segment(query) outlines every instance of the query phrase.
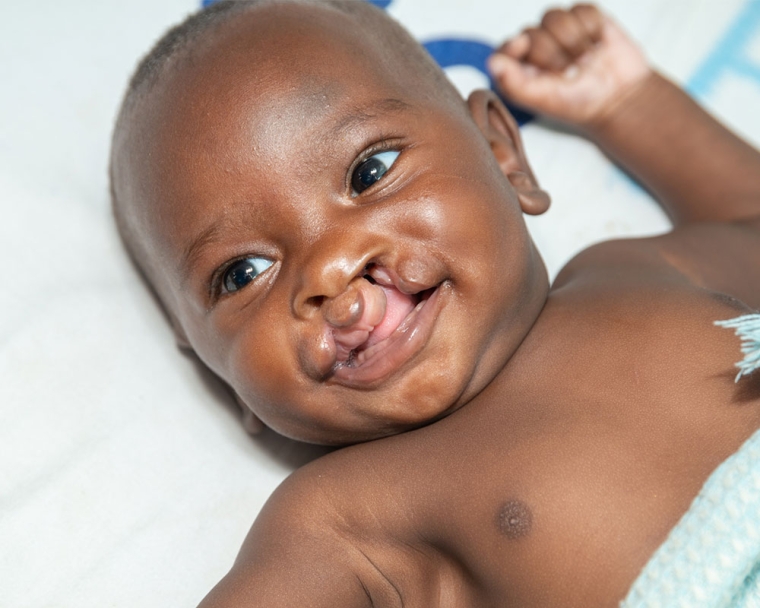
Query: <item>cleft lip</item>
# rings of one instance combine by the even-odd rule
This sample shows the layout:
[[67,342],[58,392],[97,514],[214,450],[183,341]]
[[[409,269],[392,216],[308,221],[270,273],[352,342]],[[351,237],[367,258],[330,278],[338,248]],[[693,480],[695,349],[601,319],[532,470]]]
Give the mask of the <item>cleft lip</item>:
[[354,349],[345,362],[336,361],[329,376],[325,381],[357,389],[368,389],[378,385],[404,367],[424,349],[431,336],[439,314],[445,302],[444,282],[436,286],[419,293],[420,300],[417,304],[390,336],[368,347]]
[[[404,327],[409,323],[409,319],[416,311],[420,307],[420,303],[426,301],[434,291],[434,288],[414,294],[409,294],[411,301],[413,304],[413,309],[405,317],[394,331],[404,331]],[[367,339],[353,349],[344,363],[355,366],[357,361],[356,356],[361,353],[372,347],[370,338],[371,332],[368,332]]]
[[[307,338],[300,350],[299,359],[305,374],[320,383],[337,384],[358,388],[367,388],[393,373],[421,350],[432,332],[432,327],[445,298],[439,296],[449,282],[443,275],[444,269],[437,263],[402,264],[399,269],[384,264],[382,260],[372,260],[354,277],[353,282],[366,280],[371,291],[382,291],[386,298],[408,299],[406,306],[413,306],[401,319],[385,319],[385,330],[371,322],[372,327],[364,327],[365,323],[336,325],[327,319],[312,339]],[[427,268],[428,272],[419,272]]]
[[358,367],[369,355],[366,351],[377,350],[376,345],[390,338],[390,334],[403,331],[416,309],[433,294],[437,285],[430,286],[401,276],[395,269],[371,262],[365,266],[362,278],[374,286],[376,291],[384,295],[383,315],[372,322],[360,328],[362,332],[350,332],[351,339],[346,340],[347,332],[333,330],[333,337],[336,341],[338,354],[334,367]]
[[363,275],[381,286],[393,287],[402,293],[409,295],[419,295],[425,292],[431,292],[439,286],[442,281],[424,281],[405,276],[396,271],[394,268],[374,263],[368,263],[364,270]]

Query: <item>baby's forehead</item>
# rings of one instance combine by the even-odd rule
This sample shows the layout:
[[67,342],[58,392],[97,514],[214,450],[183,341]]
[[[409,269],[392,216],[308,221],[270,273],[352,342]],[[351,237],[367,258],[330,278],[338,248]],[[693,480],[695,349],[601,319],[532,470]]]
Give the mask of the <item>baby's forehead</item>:
[[315,92],[328,98],[345,94],[341,87],[347,80],[361,80],[364,73],[370,71],[374,78],[381,77],[389,80],[404,81],[404,85],[430,93],[442,88],[445,78],[423,49],[406,31],[383,12],[362,1],[338,3],[357,8],[337,10],[329,3],[282,2],[257,6],[233,16],[205,33],[176,58],[175,71],[190,79],[196,90],[211,89],[224,96],[224,76],[233,81],[246,75],[259,78],[262,85],[270,88],[279,81],[284,87],[297,87],[304,102],[318,98]]
[[[415,71],[401,68],[389,55],[388,49],[374,43],[360,30],[356,21],[343,14],[329,15],[317,7],[294,5],[298,9],[290,11],[291,5],[277,5],[268,9],[260,8],[239,16],[215,29],[210,36],[177,58],[176,63],[156,89],[151,106],[175,116],[181,111],[197,115],[192,118],[198,120],[226,107],[236,107],[250,112],[266,114],[274,104],[279,108],[278,115],[293,114],[292,118],[313,116],[336,102],[356,99],[360,104],[361,86],[388,87],[408,91],[413,79],[402,77]],[[261,124],[259,134],[266,135],[267,125]]]
[[176,68],[193,70],[202,67],[200,63],[213,64],[217,69],[222,65],[243,66],[254,72],[265,73],[269,70],[288,76],[292,74],[308,76],[304,69],[312,70],[319,64],[333,71],[340,71],[342,61],[351,63],[357,59],[373,56],[375,61],[389,54],[393,50],[380,42],[374,34],[389,26],[383,18],[371,23],[365,19],[359,20],[350,15],[324,6],[286,2],[253,8],[229,18],[201,36],[177,56]]
[[[384,99],[414,98],[422,104],[431,99],[435,84],[423,85],[431,77],[420,78],[416,67],[401,68],[397,59],[397,49],[391,51],[366,34],[366,28],[348,15],[310,5],[285,4],[258,8],[236,16],[210,32],[209,36],[181,55],[150,94],[135,127],[142,131],[141,140],[149,140],[156,156],[180,156],[191,149],[190,140],[200,148],[200,154],[213,148],[227,154],[233,154],[231,146],[224,147],[225,142],[241,141],[240,135],[249,132],[259,147],[280,141],[293,125],[329,127],[314,120],[326,113],[342,113],[349,126],[358,108],[375,105]],[[182,158],[183,162],[200,162],[202,158]]]

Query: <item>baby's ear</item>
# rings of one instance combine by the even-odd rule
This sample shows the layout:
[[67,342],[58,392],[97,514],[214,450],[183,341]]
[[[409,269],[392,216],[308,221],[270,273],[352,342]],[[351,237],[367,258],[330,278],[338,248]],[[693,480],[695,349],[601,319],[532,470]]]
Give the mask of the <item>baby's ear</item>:
[[496,94],[488,90],[480,89],[472,92],[467,101],[472,118],[488,142],[501,170],[516,191],[523,212],[530,215],[540,215],[550,207],[550,197],[539,185],[530,167],[525,154],[518,125],[510,113]]

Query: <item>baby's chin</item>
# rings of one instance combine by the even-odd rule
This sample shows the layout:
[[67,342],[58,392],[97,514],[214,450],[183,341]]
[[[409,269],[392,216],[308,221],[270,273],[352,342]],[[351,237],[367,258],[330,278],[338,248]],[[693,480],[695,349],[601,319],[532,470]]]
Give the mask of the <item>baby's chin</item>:
[[298,428],[282,427],[272,423],[271,428],[280,434],[297,441],[313,444],[336,447],[342,447],[394,436],[413,431],[426,426],[444,417],[449,413],[448,408],[437,408],[435,412],[428,415],[417,415],[412,419],[409,415],[403,420],[383,418],[378,417],[373,420],[366,420],[361,424],[349,426],[326,426],[315,421],[311,426],[306,423],[301,424]]
[[[461,390],[453,389],[450,394],[444,395],[439,385],[436,390],[426,394],[422,397],[418,396],[413,400],[397,398],[395,407],[383,407],[381,411],[371,414],[362,414],[356,413],[340,423],[334,421],[301,419],[298,425],[282,425],[274,421],[265,423],[275,431],[293,440],[320,445],[339,447],[357,444],[411,432],[426,426],[444,418],[460,406],[454,395],[461,394]],[[331,406],[341,408],[350,408],[350,404]],[[379,398],[387,402],[387,398]]]

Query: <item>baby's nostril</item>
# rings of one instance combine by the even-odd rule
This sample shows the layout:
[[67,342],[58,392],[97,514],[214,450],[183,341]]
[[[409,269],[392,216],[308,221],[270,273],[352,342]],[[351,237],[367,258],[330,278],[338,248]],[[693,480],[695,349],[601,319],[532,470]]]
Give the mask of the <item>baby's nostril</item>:
[[376,264],[372,263],[367,263],[362,272],[362,278],[363,278],[372,284],[376,284],[376,280],[374,278],[371,274],[372,270],[375,268]]
[[311,307],[320,308],[323,304],[325,300],[325,296],[313,296],[306,299],[306,304]]

